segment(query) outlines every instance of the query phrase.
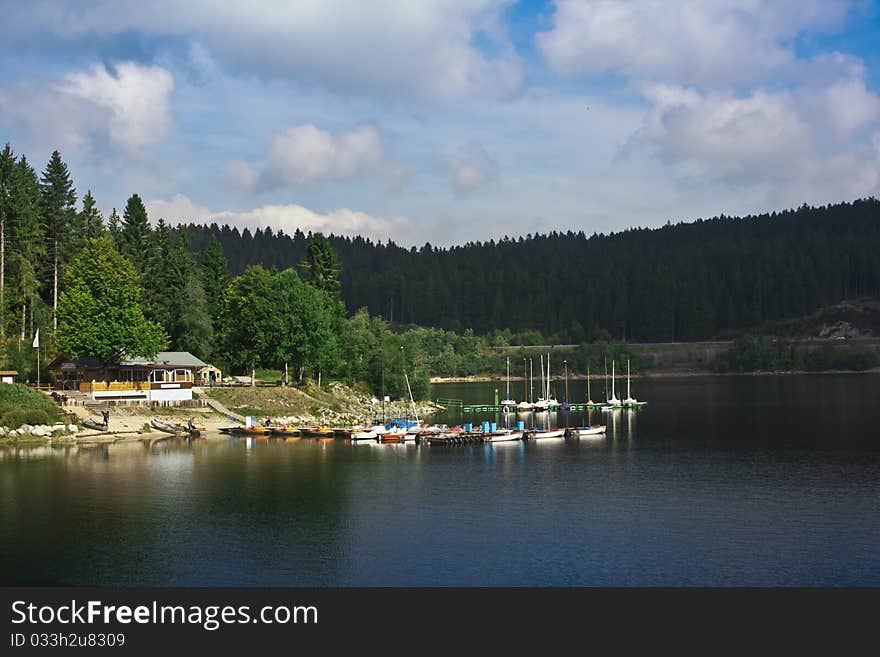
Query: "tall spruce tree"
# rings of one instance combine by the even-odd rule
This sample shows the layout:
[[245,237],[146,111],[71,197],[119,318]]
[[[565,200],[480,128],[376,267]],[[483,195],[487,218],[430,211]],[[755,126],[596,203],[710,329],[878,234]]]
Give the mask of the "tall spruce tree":
[[44,259],[46,251],[45,226],[42,221],[42,203],[40,186],[36,171],[31,166],[23,155],[14,167],[12,182],[12,201],[10,208],[7,242],[11,245],[7,256],[13,299],[7,299],[7,307],[15,307],[17,311],[15,320],[18,325],[19,345],[34,329],[34,319],[40,299],[40,283],[37,266]]
[[68,248],[73,240],[72,230],[75,223],[76,212],[75,207],[77,198],[67,165],[62,160],[59,152],[54,150],[40,180],[43,217],[52,260],[52,279],[53,333],[57,328],[57,309],[60,278],[64,264],[71,255]]
[[220,316],[223,305],[223,294],[229,283],[230,277],[228,262],[221,244],[215,234],[211,234],[202,252],[201,263],[202,284],[210,317],[215,326]]
[[12,181],[16,158],[8,141],[0,154],[0,338],[5,339],[6,312],[5,303],[6,261],[6,252],[7,246],[6,241],[8,222],[12,201]]
[[332,293],[338,293],[341,287],[339,279],[341,267],[337,253],[329,241],[321,232],[313,234],[308,243],[306,260],[299,266],[308,273],[310,282],[317,288]]
[[151,231],[146,209],[139,195],[134,193],[127,201],[123,214],[123,219],[119,237],[120,241],[119,248],[120,252],[130,260],[138,272],[143,272],[148,264],[144,256],[149,249],[149,243]]
[[108,219],[107,230],[108,234],[116,249],[119,250],[121,246],[121,220],[117,212],[116,208],[113,208]]
[[83,208],[80,214],[80,220],[79,224],[82,230],[82,239],[92,239],[102,236],[104,232],[104,220],[101,213],[96,206],[96,202],[89,189],[83,199]]

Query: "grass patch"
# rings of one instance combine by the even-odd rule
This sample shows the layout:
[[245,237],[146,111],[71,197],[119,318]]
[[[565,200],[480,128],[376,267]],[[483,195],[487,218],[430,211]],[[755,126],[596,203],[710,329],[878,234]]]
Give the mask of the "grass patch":
[[14,429],[19,427],[23,424],[50,424],[65,420],[65,414],[56,403],[46,396],[19,384],[0,384],[0,426],[4,426]]

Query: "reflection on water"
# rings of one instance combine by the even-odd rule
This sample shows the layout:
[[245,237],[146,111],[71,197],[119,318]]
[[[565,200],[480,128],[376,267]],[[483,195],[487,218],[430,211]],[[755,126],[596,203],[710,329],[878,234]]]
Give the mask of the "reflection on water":
[[[149,448],[140,443],[60,448],[0,448],[0,582],[5,584],[302,585],[753,585],[880,584],[880,522],[875,511],[880,497],[880,447],[876,441],[878,377],[830,376],[713,378],[639,382],[639,396],[651,402],[641,411],[579,412],[468,415],[466,421],[544,427],[606,424],[605,436],[457,446],[239,439],[213,436],[205,440],[170,439]],[[438,396],[482,404],[487,384],[449,385]],[[466,416],[447,414],[439,420],[460,423]],[[570,381],[572,396],[583,393]]]

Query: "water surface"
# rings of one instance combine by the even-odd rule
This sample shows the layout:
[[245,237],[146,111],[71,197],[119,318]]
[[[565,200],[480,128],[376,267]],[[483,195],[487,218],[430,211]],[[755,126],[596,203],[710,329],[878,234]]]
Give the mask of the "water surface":
[[[213,438],[199,441],[168,441],[149,450],[139,444],[82,448],[0,449],[0,578],[2,584],[189,585],[880,585],[880,446],[880,378],[875,375],[757,376],[633,381],[635,395],[650,402],[644,410],[592,414],[609,425],[605,438],[449,447]],[[433,395],[487,404],[500,383],[435,385]],[[500,416],[497,421],[576,425],[586,418],[561,413],[541,419]],[[586,397],[582,382],[569,384],[572,399]],[[489,414],[468,416],[468,421],[497,418]],[[462,420],[452,411],[443,419]]]

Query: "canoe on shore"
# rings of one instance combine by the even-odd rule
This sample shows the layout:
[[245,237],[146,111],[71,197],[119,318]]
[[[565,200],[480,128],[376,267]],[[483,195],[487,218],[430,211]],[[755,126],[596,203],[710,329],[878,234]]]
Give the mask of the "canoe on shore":
[[168,422],[153,418],[150,422],[151,426],[156,430],[175,435],[182,435],[187,434],[195,437],[206,431],[206,427],[200,427],[190,428],[189,426]]
[[86,419],[81,420],[80,424],[84,427],[97,431],[104,432],[108,431],[108,425],[86,418]]

